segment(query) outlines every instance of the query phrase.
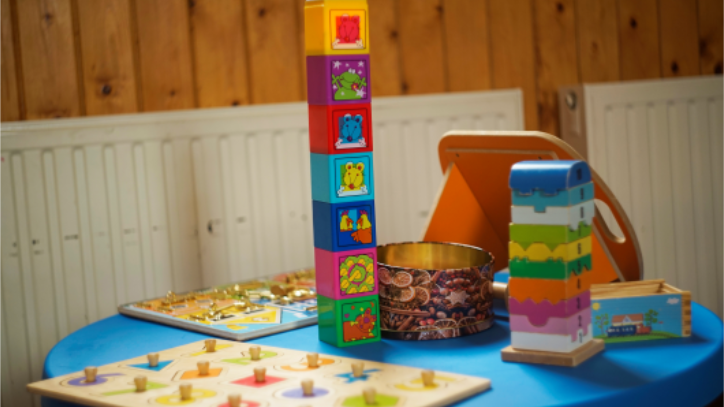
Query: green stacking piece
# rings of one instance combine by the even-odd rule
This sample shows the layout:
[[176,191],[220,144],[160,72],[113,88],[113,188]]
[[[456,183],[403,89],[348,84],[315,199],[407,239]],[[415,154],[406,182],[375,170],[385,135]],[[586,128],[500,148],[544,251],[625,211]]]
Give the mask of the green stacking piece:
[[518,243],[523,249],[527,249],[532,243],[544,243],[551,251],[561,244],[568,243],[591,235],[592,226],[580,221],[577,231],[569,229],[567,225],[541,225],[515,224],[511,223],[509,228],[510,240]]
[[317,294],[319,336],[320,340],[338,347],[343,347],[365,343],[380,341],[379,304],[378,296],[374,295],[336,300]]
[[585,270],[592,270],[592,264],[591,255],[589,254],[575,260],[567,262],[550,259],[544,262],[538,261],[530,261],[526,258],[517,258],[509,260],[509,269],[510,277],[525,278],[552,279],[566,280],[570,277],[572,273],[579,275]]

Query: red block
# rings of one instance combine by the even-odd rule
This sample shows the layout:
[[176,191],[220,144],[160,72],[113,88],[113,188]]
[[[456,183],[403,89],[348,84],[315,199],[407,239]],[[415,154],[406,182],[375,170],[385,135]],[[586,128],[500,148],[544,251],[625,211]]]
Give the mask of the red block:
[[309,105],[309,118],[310,152],[320,154],[343,154],[361,152],[369,152],[373,150],[371,122],[371,111],[370,104],[321,105]]

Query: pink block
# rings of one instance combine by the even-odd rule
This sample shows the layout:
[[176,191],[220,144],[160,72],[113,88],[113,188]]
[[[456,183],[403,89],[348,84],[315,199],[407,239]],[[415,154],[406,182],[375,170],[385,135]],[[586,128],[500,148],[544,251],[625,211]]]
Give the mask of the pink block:
[[539,303],[535,303],[532,299],[528,298],[522,303],[510,295],[508,303],[509,307],[509,314],[514,315],[526,315],[531,324],[538,326],[546,325],[548,319],[552,317],[561,318],[567,318],[584,309],[589,308],[591,304],[590,295],[590,291],[586,291],[576,296],[552,305],[548,300],[544,300]]
[[591,308],[587,308],[567,318],[549,318],[547,324],[540,326],[532,324],[526,315],[511,315],[509,320],[511,331],[521,332],[536,333],[559,335],[570,335],[573,341],[577,339],[579,330],[583,329],[584,335],[587,335],[588,327],[591,323]]
[[379,287],[378,282],[376,247],[363,249],[338,252],[332,252],[321,249],[315,247],[315,262],[317,291],[320,295],[337,300],[378,294]]

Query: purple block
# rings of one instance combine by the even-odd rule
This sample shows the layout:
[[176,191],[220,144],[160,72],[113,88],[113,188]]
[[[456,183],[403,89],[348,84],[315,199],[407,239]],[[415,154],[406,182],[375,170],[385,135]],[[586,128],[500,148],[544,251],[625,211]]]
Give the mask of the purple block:
[[370,91],[369,60],[369,55],[334,55],[332,56],[307,56],[307,63],[308,103],[312,105],[325,105],[370,103],[371,99]]

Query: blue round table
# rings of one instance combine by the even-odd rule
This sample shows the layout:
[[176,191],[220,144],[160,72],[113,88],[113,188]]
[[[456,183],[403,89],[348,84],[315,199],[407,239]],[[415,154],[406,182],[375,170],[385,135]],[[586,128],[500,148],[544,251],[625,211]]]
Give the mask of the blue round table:
[[[605,351],[576,368],[501,362],[500,350],[510,344],[510,332],[504,310],[499,310],[495,325],[490,330],[466,337],[436,341],[408,342],[392,340],[346,348],[337,348],[319,341],[316,325],[249,341],[258,344],[358,358],[484,377],[492,380],[492,389],[462,402],[456,406],[599,406],[616,407],[649,405],[674,406],[704,406],[722,393],[723,373],[723,335],[722,320],[699,304],[692,304],[693,333],[689,338],[609,344]],[[45,377],[53,377],[83,370],[87,366],[100,366],[204,339],[209,336],[118,315],[94,323],[71,334],[56,345],[45,360]],[[43,400],[46,407],[72,406],[55,400]]]

